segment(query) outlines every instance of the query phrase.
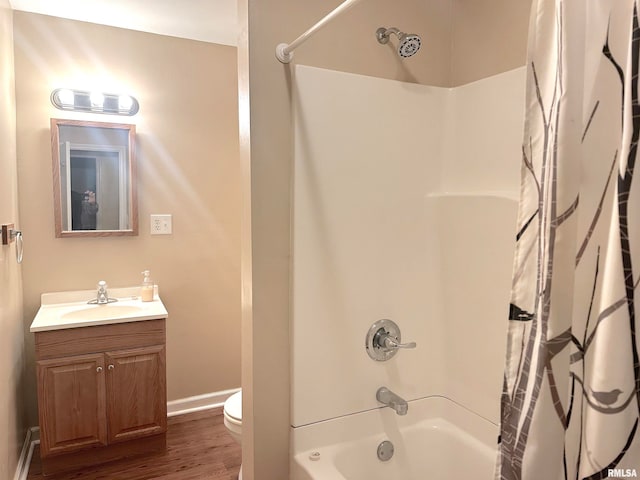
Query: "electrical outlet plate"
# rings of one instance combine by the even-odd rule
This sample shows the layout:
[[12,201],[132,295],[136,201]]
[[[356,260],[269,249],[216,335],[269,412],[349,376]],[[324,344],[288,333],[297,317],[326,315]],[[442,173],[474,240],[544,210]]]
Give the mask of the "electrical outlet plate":
[[165,235],[172,234],[172,215],[168,214],[152,214],[150,217],[150,235]]

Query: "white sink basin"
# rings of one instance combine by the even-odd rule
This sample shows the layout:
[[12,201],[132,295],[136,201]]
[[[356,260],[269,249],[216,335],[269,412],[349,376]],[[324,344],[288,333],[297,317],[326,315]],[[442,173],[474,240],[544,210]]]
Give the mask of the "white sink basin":
[[154,300],[150,302],[143,302],[139,299],[140,287],[108,289],[109,298],[117,298],[116,302],[103,305],[87,304],[88,300],[95,298],[96,290],[47,293],[41,295],[41,306],[31,325],[30,331],[34,332],[129,322],[163,318],[167,318],[168,314],[157,292],[157,286],[154,296]]
[[129,317],[143,311],[144,307],[136,305],[120,305],[116,303],[111,303],[104,305],[92,305],[67,312],[60,315],[61,320],[65,321],[82,320],[103,320],[116,319],[124,316]]

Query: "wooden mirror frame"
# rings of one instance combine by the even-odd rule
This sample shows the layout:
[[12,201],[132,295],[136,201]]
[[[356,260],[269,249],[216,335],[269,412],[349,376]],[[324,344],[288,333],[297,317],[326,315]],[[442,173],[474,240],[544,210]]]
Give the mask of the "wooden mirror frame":
[[[135,124],[122,124],[88,121],[83,121],[51,118],[51,135],[54,205],[55,233],[57,238],[74,237],[98,237],[121,236],[133,236],[138,235],[137,180],[136,173],[135,134]],[[128,176],[128,217],[130,221],[129,229],[109,230],[63,230],[64,224],[62,202],[62,187],[60,149],[60,128],[65,126],[110,129],[118,129],[127,131],[128,144],[127,148],[128,158],[127,172]]]

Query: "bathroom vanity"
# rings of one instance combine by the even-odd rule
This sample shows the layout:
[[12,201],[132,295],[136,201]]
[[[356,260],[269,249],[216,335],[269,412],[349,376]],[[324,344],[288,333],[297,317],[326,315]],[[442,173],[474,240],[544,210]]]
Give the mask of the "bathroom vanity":
[[[45,475],[102,463],[120,458],[164,449],[166,445],[166,418],[165,322],[168,314],[156,292],[153,302],[142,302],[135,296],[140,290],[136,288],[110,291],[119,301],[105,305],[88,305],[86,292],[67,292],[42,295],[42,305],[31,326],[35,336],[35,344],[42,467]],[[83,301],[72,301],[82,296]]]

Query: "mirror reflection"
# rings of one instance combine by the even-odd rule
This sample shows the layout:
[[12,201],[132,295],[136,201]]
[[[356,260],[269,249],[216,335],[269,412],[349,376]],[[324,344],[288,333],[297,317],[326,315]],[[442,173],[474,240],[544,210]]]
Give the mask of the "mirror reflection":
[[56,236],[82,236],[137,235],[137,219],[134,152],[135,125],[52,119],[51,124],[53,155],[55,213],[56,217]]

